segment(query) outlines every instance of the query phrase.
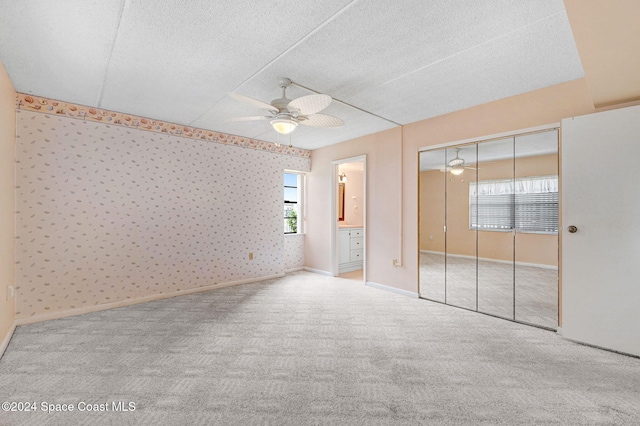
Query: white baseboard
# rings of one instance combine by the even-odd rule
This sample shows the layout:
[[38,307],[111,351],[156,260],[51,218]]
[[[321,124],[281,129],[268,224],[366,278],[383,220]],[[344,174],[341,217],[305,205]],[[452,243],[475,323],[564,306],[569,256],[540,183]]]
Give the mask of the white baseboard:
[[304,267],[294,267],[296,268],[285,269],[284,273],[286,274],[299,271],[304,270]]
[[[525,262],[515,262],[516,266],[524,266],[535,267],[539,268],[546,269],[558,270],[558,266],[542,264],[538,264]],[[489,258],[485,258],[479,257],[477,259],[479,260],[497,263],[508,264],[513,264],[512,261]],[[453,254],[447,253],[446,255],[450,257],[462,258],[467,259],[476,259],[476,257],[467,255]],[[441,252],[426,250],[420,250],[421,253],[424,253],[440,255],[445,255],[445,253]]]
[[412,298],[419,298],[419,294],[417,292],[413,292],[381,284],[369,281],[365,283],[366,286],[386,291]]
[[585,342],[580,340],[576,340],[569,338],[563,336],[562,339],[571,342],[581,345],[601,350],[635,358],[640,359],[640,353],[625,352],[614,349]]
[[8,346],[11,339],[16,328],[16,322],[14,321],[10,327],[6,335],[0,344],[0,359],[1,359],[5,351]]
[[99,305],[89,306],[64,311],[54,312],[49,314],[30,316],[32,317],[17,318],[14,322],[16,326],[63,318],[78,315],[95,312],[137,304],[170,298],[185,295],[233,286],[243,284],[256,282],[283,277],[285,274],[275,274],[273,275],[253,278],[223,283],[215,284],[207,286],[189,289],[181,290],[175,292],[158,294],[135,299],[128,299]]
[[316,273],[322,275],[328,276],[332,276],[330,272],[312,268],[308,267],[307,267],[302,268],[306,271]]

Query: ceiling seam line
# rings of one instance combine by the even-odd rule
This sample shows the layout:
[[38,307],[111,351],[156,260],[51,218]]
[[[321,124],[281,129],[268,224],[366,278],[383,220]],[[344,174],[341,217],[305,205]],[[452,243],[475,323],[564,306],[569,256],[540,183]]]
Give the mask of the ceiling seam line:
[[[404,126],[397,122],[379,115],[370,111],[364,109],[336,98],[332,96],[332,100],[362,112],[376,117],[388,122],[392,123],[397,126]],[[315,90],[292,81],[292,85],[294,85],[308,91],[318,94],[323,94]]]
[[97,103],[97,108],[102,108],[102,103],[110,66],[118,37],[124,13],[126,6],[127,0],[122,0],[121,6],[117,25],[112,45],[110,50],[108,59],[104,75],[98,96]]
[[[342,14],[360,0],[353,0],[332,15],[289,47],[268,62],[257,71],[243,81],[231,91],[234,92],[245,84],[254,77],[261,73],[275,63],[279,59],[290,52],[331,22]],[[189,123],[190,126],[208,113],[211,109],[227,95],[225,95],[213,103],[213,105]]]
[[443,58],[424,66],[379,84],[366,90],[373,90],[403,78],[410,75],[424,70],[428,68],[449,60],[465,53],[499,39],[510,35],[522,29],[553,17],[565,11],[561,10],[521,26],[510,31],[492,38],[476,45],[467,48],[447,57]]

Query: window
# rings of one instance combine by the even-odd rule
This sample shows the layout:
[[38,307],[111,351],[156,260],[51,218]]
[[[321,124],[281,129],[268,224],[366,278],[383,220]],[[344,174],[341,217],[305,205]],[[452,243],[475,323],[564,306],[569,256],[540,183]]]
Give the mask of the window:
[[501,180],[488,180],[470,183],[469,191],[470,225],[470,230],[499,231],[509,231],[513,229],[525,233],[558,233],[558,176],[553,176],[540,176]]
[[284,173],[284,234],[291,234],[302,233],[302,220],[301,220],[303,211],[302,206],[302,191],[303,175],[292,173]]

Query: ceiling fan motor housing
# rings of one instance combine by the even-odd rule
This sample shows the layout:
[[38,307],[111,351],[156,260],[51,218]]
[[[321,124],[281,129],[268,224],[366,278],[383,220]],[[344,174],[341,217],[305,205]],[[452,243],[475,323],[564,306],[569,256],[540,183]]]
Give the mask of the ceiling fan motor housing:
[[275,99],[271,101],[271,105],[279,109],[279,113],[289,113],[287,106],[291,101],[291,99],[289,99],[284,96],[281,98]]

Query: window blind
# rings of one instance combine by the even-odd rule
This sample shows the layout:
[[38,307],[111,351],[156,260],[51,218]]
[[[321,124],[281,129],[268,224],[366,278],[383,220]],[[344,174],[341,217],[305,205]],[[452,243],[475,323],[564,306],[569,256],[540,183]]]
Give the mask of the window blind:
[[549,193],[523,194],[516,194],[515,199],[515,226],[518,231],[525,232],[541,232],[558,233],[559,214],[558,209],[558,192],[551,192]]
[[477,181],[470,183],[469,192],[469,206],[470,230],[509,231],[515,228],[520,232],[541,233],[558,233],[558,178],[556,174],[552,176],[539,176],[510,179]]

